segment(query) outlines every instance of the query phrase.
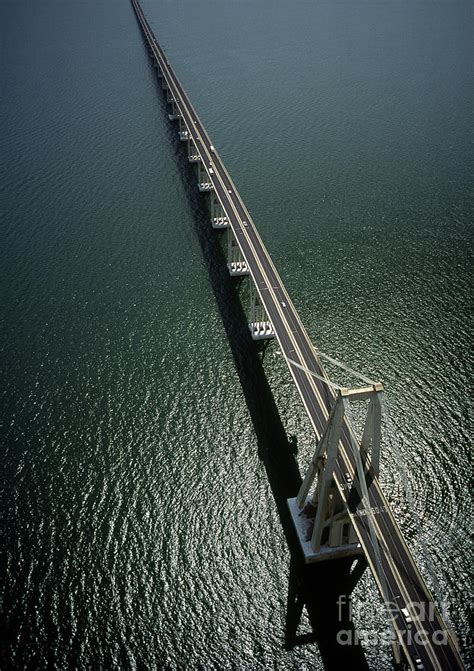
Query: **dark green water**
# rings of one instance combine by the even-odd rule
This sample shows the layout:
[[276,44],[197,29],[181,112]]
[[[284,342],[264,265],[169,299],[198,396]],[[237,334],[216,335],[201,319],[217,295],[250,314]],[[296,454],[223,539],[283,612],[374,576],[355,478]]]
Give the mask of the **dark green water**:
[[[3,0],[0,6],[2,169],[0,192],[2,305],[0,348],[4,542],[3,619],[7,635],[2,651],[3,668],[143,668],[322,669],[319,644],[283,649],[290,558],[279,509],[293,485],[286,471],[287,458],[271,447],[296,435],[299,469],[304,472],[315,444],[304,411],[274,345],[266,352],[264,367],[279,413],[259,390],[265,387],[238,311],[235,292],[220,265],[216,240],[166,111],[129,0],[63,1]],[[143,0],[143,8],[242,194],[313,339],[321,348],[385,383],[432,565],[436,595],[445,602],[468,663],[470,414],[469,404],[472,202],[469,197],[472,91],[470,76],[472,17],[470,3],[388,0],[383,2]],[[427,561],[400,491],[397,464],[387,449],[382,464],[389,499],[422,567]],[[372,578],[366,571],[353,594],[357,628],[381,632],[384,618],[369,606],[379,601]],[[391,668],[390,649],[368,643],[363,648],[370,669]],[[301,631],[310,630],[304,615]]]

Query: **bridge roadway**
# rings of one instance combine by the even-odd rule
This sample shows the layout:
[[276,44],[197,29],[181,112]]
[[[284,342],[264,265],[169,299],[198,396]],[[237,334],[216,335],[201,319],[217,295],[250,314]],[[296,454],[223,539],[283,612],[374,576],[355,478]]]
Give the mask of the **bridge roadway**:
[[[403,538],[373,471],[366,473],[371,511],[366,510],[355,488],[347,486],[346,473],[356,479],[356,467],[346,424],[344,428],[334,476],[337,487],[348,508],[352,522],[387,609],[387,613],[410,668],[418,668],[443,670],[463,668],[452,632],[443,620]],[[293,365],[291,361],[325,378],[325,371],[294,306],[261,239],[249,213],[217,152],[211,150],[212,142],[148,24],[138,0],[131,0],[144,36],[162,76],[172,95],[190,137],[196,145],[200,158],[242,253],[274,331],[315,433],[318,439],[324,428],[334,397],[329,387],[306,371]],[[407,621],[401,610],[408,604],[418,605],[411,612],[411,622]],[[368,522],[368,512],[374,523],[376,538],[371,533]],[[211,163],[214,172],[209,174]]]

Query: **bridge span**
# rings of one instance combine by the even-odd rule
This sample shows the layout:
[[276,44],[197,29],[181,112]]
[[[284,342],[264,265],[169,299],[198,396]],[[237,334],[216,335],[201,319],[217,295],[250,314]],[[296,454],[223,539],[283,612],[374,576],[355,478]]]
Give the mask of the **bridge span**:
[[[374,460],[380,436],[375,427],[376,405],[372,416],[372,462],[358,440],[358,450],[354,448],[354,435],[346,412],[348,401],[364,398],[375,400],[384,389],[379,385],[371,385],[355,392],[336,388],[330,382],[321,360],[309,337],[246,207],[211,140],[151,29],[138,0],[130,0],[171,108],[169,119],[179,122],[179,138],[187,143],[189,161],[198,164],[198,189],[210,193],[212,226],[228,230],[228,264],[230,275],[250,275],[253,294],[250,328],[253,339],[275,337],[300,396],[318,441],[318,448],[298,499],[289,501],[295,525],[308,507],[324,500],[324,514],[336,494],[352,527],[350,533],[345,530],[347,544],[331,549],[321,516],[316,512],[311,540],[297,529],[306,561],[315,561],[358,552],[364,554],[380,591],[394,634],[394,652],[396,661],[400,653],[411,669],[463,669],[458,651],[455,636],[441,615],[404,539],[381,489],[378,478],[378,457]],[[318,474],[318,488],[313,497],[307,498],[312,481]]]

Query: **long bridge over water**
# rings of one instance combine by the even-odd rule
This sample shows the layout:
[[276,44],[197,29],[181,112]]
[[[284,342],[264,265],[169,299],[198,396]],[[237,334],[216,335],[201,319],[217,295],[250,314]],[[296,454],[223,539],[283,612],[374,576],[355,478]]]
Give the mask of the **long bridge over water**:
[[[197,165],[199,190],[210,194],[211,221],[214,228],[227,230],[228,266],[231,276],[249,276],[251,283],[250,332],[255,340],[276,338],[317,438],[317,447],[298,496],[288,502],[305,561],[314,562],[361,554],[365,556],[386,607],[394,634],[393,648],[396,662],[404,660],[411,669],[463,669],[455,636],[439,612],[432,596],[410,552],[381,489],[378,478],[383,400],[383,385],[368,381],[362,389],[339,388],[332,383],[308,335],[250,215],[210,138],[151,29],[138,0],[131,1],[170,106],[169,120],[179,122],[179,136],[187,145],[189,161]],[[356,437],[351,416],[351,403],[369,400],[368,410],[362,440]]]

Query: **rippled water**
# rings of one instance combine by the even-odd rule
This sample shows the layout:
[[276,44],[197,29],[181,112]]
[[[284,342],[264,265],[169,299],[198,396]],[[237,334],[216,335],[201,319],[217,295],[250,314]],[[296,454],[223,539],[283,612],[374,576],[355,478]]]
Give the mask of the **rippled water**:
[[[335,664],[324,644],[325,583],[339,580],[330,567],[318,574],[311,600],[322,629],[317,642],[284,649],[291,562],[284,499],[295,492],[299,476],[287,439],[297,437],[297,466],[304,472],[314,445],[306,416],[274,345],[267,349],[262,366],[247,336],[237,290],[224,271],[219,245],[172,127],[129,2],[4,0],[0,8],[2,28],[2,315],[1,326],[3,509],[6,572],[2,590],[7,646],[3,648],[4,667],[314,669]],[[469,559],[469,302],[472,204],[468,197],[471,91],[468,74],[472,20],[468,2],[332,2],[143,0],[143,8],[247,203],[308,330],[321,349],[384,381],[431,561],[427,560],[405,501],[395,453],[385,449],[382,474],[392,507],[439,598],[450,603],[450,616],[468,661]],[[371,576],[365,571],[353,594],[357,627],[380,632],[385,622],[369,605],[379,602]],[[390,649],[367,643],[362,653],[369,668],[390,669]],[[338,668],[363,666],[363,658],[356,652]],[[305,613],[299,632],[312,629]]]

